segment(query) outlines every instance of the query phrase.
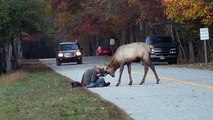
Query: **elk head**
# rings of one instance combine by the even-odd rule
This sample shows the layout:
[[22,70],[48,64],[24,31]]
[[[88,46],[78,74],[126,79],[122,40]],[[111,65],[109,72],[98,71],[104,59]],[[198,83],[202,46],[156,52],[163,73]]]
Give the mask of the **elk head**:
[[108,65],[104,68],[105,74],[105,76],[108,74],[113,77],[115,77],[115,70],[113,66]]

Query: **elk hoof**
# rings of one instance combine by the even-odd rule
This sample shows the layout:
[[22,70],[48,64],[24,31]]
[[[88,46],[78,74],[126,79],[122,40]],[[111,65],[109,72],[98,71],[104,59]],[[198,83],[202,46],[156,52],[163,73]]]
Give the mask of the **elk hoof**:
[[119,86],[119,83],[117,83],[116,86]]
[[140,85],[141,85],[145,82],[141,82]]
[[159,81],[157,81],[156,84],[159,84]]
[[132,82],[130,82],[129,85],[132,85]]

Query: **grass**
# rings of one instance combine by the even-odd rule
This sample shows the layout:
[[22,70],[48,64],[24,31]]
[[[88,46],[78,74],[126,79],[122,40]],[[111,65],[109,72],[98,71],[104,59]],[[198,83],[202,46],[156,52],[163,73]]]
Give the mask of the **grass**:
[[6,75],[0,76],[0,120],[128,120],[132,119],[123,111],[116,106],[111,103],[106,101],[99,96],[83,88],[71,88],[69,83],[69,79],[56,73],[45,66],[41,64],[35,60],[29,60],[21,63],[22,69],[16,72]]

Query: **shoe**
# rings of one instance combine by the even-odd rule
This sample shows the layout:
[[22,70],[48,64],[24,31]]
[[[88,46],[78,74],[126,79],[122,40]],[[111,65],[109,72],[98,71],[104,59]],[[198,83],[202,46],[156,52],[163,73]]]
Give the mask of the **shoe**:
[[105,86],[109,86],[110,84],[110,82],[107,82],[103,85]]

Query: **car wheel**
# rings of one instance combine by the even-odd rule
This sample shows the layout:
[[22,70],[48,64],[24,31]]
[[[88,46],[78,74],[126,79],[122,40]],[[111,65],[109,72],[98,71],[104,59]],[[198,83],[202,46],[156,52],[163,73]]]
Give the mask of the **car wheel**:
[[80,61],[77,61],[77,64],[82,64],[82,60],[78,60]]
[[61,62],[57,61],[56,62],[57,66],[61,66]]
[[167,62],[170,64],[177,64],[177,59],[173,59]]

